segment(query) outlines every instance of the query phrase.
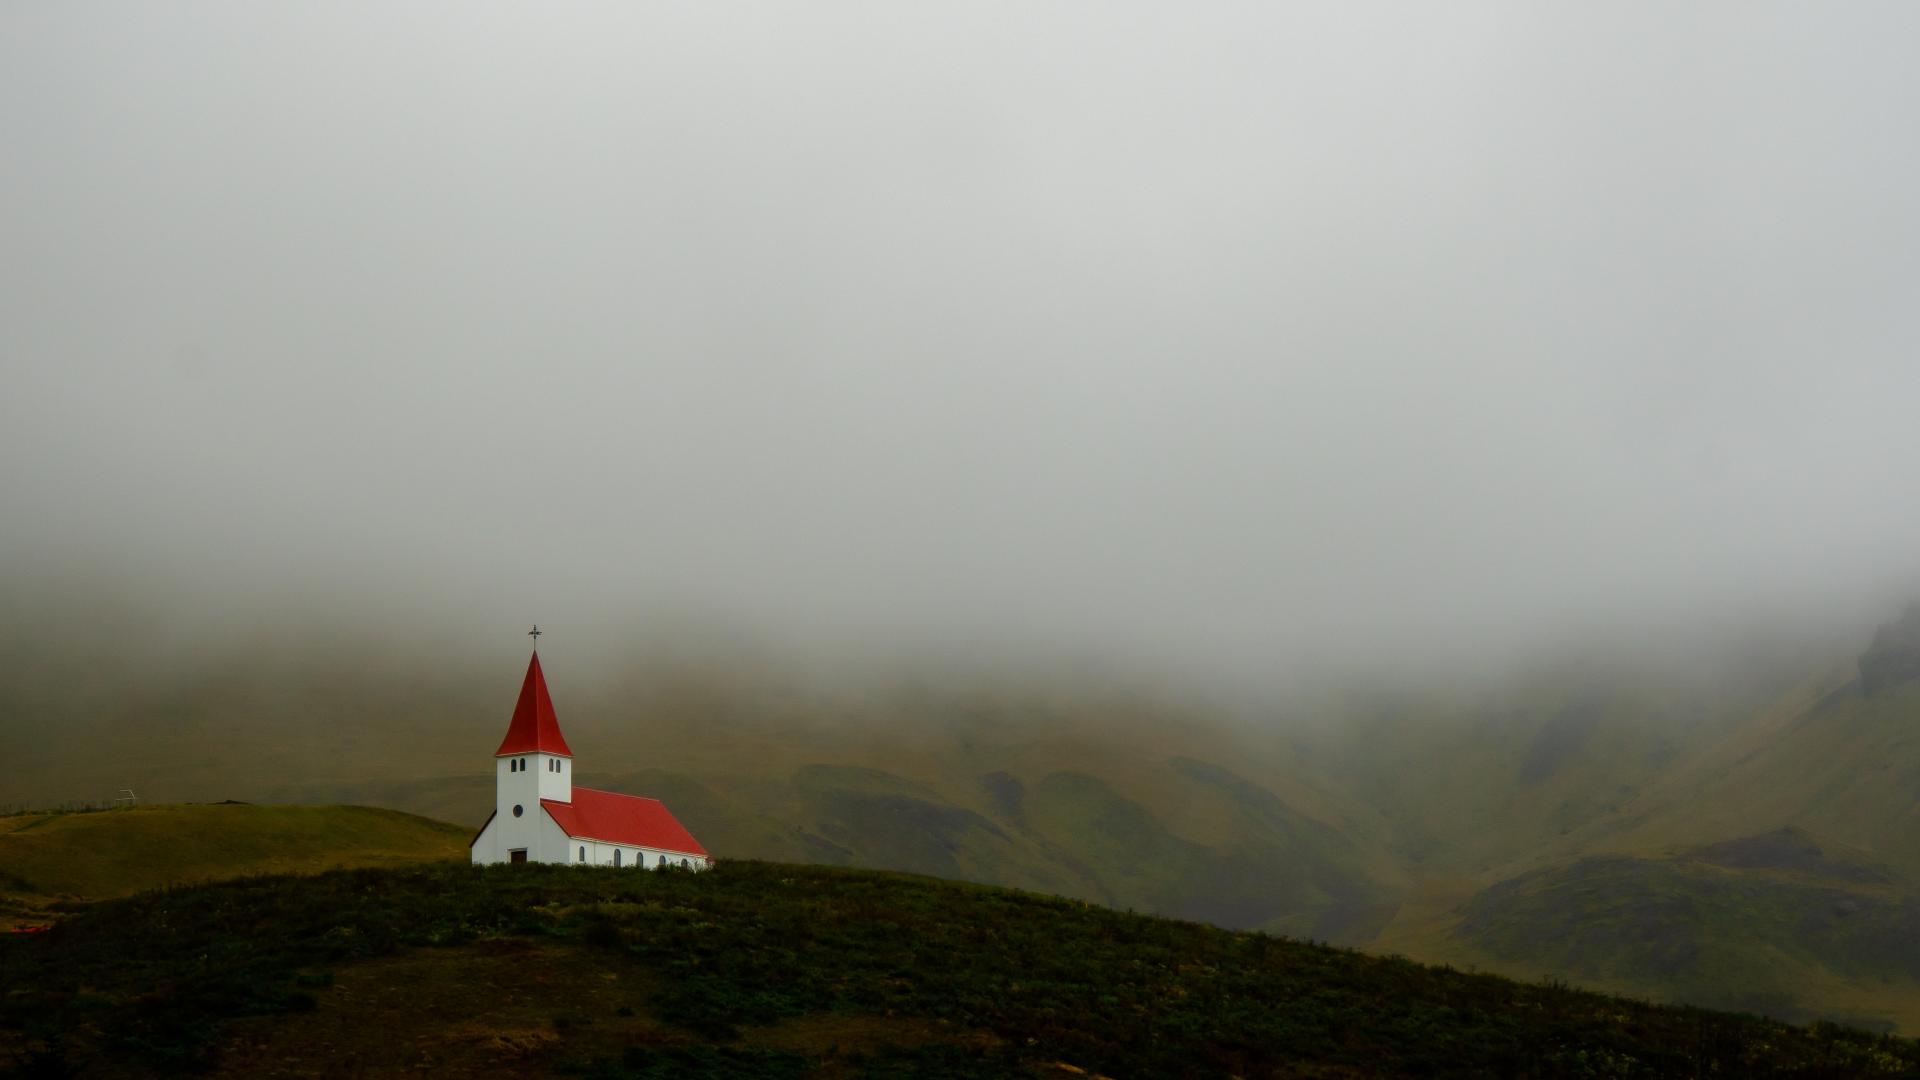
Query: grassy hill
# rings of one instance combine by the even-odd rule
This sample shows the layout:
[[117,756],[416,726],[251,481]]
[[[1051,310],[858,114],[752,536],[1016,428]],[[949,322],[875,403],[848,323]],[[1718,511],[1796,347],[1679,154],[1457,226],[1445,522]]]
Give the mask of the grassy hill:
[[1920,1044],[1828,1026],[1801,1029],[1758,1018],[1660,1006],[1107,909],[1075,901],[915,876],[824,867],[731,862],[705,874],[579,868],[434,866],[259,878],[153,892],[94,905],[43,935],[0,941],[0,1043],[18,1073],[116,1076],[180,1070],[249,1077],[324,1067],[338,1073],[408,1069],[439,1076],[1014,1076],[1721,1075],[1860,1076],[1920,1074]]
[[147,889],[255,874],[309,872],[335,868],[391,865],[464,857],[470,833],[464,828],[397,811],[355,806],[258,806],[232,804],[145,806],[133,809],[82,813],[31,813],[0,817],[0,924],[40,920],[42,908],[59,900],[86,900],[122,896]]

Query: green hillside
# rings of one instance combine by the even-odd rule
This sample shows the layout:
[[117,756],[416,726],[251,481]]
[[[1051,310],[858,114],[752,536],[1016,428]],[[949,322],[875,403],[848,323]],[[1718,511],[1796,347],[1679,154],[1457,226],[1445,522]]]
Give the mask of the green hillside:
[[[1883,629],[1878,657],[1862,656],[1858,671],[1879,664],[1871,693],[1851,665],[1822,665],[1783,689],[1780,675],[1741,677],[1703,695],[1630,683],[1594,698],[1603,710],[1571,737],[1563,710],[1532,721],[1489,717],[1480,724],[1432,725],[1395,761],[1362,760],[1360,778],[1383,788],[1373,800],[1417,839],[1418,866],[1395,918],[1369,946],[1526,977],[1553,977],[1653,998],[1753,1009],[1788,1018],[1827,1017],[1911,1032],[1920,1029],[1920,968],[1906,943],[1920,934],[1920,845],[1913,825],[1920,778],[1920,683],[1894,678]],[[1422,770],[1413,759],[1421,753],[1450,768]],[[1664,712],[1621,709],[1636,697]]]
[[[1885,1024],[1897,1017],[1912,1022],[1920,1006],[1920,900],[1891,888],[1889,876],[1868,862],[1830,857],[1799,832],[1786,831],[1708,847],[1688,856],[1661,860],[1599,855],[1501,882],[1468,902],[1453,936],[1488,957],[1581,982],[1721,1007],[1805,1017],[1839,1012],[1836,981],[1860,988],[1861,1022]],[[1810,1008],[1808,989],[1823,989],[1826,1008]]]
[[1910,879],[1920,880],[1920,834],[1913,809],[1920,803],[1920,682],[1909,682],[1866,694],[1855,684],[1842,682],[1804,704],[1758,717],[1622,807],[1618,820],[1597,823],[1615,846],[1648,850],[1658,845],[1698,844],[1772,827],[1795,825],[1834,841],[1869,850]]
[[1719,1075],[1864,1076],[1920,1073],[1920,1044],[1833,1027],[1797,1028],[1757,1018],[1665,1007],[1123,912],[1073,901],[901,874],[764,863],[725,863],[709,874],[552,867],[437,866],[246,879],[102,902],[42,935],[0,941],[0,1042],[21,1074],[75,1070],[98,1076],[189,1069],[238,1078],[316,1067],[344,1074],[407,1069],[437,1076],[1018,1076]]
[[93,899],[122,896],[147,889],[255,874],[309,872],[335,868],[391,865],[465,857],[470,832],[460,827],[397,811],[355,806],[260,806],[231,804],[143,806],[135,809],[84,813],[35,813],[0,817],[0,920],[37,921],[40,907],[56,899]]

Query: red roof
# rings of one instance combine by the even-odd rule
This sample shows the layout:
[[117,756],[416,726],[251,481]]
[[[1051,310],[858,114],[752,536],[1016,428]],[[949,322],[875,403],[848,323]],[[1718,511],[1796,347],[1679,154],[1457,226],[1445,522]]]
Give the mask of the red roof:
[[653,848],[680,854],[706,856],[707,852],[660,801],[653,799],[574,787],[572,803],[543,799],[540,804],[569,837]]
[[544,678],[536,651],[532,657],[508,731],[495,756],[541,752],[571,757],[571,752],[559,729],[555,712]]

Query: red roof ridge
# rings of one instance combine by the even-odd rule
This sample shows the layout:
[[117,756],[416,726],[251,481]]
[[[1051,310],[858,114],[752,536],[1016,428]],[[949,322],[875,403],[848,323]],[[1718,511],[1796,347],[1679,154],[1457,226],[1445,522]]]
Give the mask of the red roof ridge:
[[536,650],[532,656],[507,733],[496,753],[496,757],[527,753],[542,752],[571,757],[571,752],[561,732]]
[[[643,801],[658,804],[661,800],[645,796],[641,796],[582,787],[577,785],[572,788],[575,794],[586,794],[595,796]],[[560,801],[558,800],[542,800],[546,801]]]

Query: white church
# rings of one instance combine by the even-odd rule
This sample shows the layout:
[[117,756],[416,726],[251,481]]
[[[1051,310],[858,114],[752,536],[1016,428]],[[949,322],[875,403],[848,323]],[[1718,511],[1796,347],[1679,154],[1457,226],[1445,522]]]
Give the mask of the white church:
[[577,787],[572,784],[572,755],[558,724],[536,650],[533,654],[507,734],[496,752],[496,808],[469,846],[473,864],[540,862],[652,869],[674,867],[701,870],[711,868],[711,856],[659,800]]

